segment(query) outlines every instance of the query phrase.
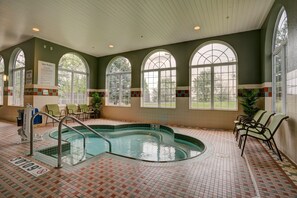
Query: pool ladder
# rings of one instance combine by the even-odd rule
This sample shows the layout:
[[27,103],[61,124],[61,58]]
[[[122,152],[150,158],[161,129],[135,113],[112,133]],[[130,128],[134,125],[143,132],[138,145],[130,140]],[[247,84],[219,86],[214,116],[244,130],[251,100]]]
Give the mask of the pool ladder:
[[81,161],[83,160],[86,154],[86,139],[85,135],[72,127],[69,126],[63,123],[66,119],[71,119],[74,121],[75,121],[90,131],[103,139],[108,143],[109,147],[109,152],[111,152],[111,142],[106,138],[102,135],[93,129],[86,125],[78,119],[72,116],[66,116],[64,117],[60,120],[47,113],[43,112],[38,112],[34,114],[31,119],[30,134],[30,152],[29,156],[33,156],[34,154],[33,148],[35,147],[33,145],[34,139],[33,140],[34,136],[33,130],[34,118],[38,115],[44,115],[58,122],[59,123],[58,128],[58,159],[57,168],[61,168],[62,166],[62,125],[72,130],[77,133],[83,137],[83,143],[84,153],[81,159],[79,160]]

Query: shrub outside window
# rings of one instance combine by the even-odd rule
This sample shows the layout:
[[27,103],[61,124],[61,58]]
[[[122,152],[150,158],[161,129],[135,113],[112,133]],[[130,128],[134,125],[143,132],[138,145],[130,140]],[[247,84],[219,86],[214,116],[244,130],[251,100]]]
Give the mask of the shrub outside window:
[[128,59],[124,57],[117,57],[112,60],[111,61],[108,66],[106,71],[107,99],[106,105],[115,106],[131,106],[131,89],[130,91],[131,85],[131,65]]
[[80,56],[73,53],[67,53],[61,57],[59,63],[58,74],[59,104],[87,104],[87,95],[88,75],[88,66],[85,60]]
[[273,85],[272,83],[273,103],[273,108],[274,112],[279,113],[285,113],[286,109],[286,79],[287,51],[288,29],[286,12],[283,7],[279,14],[277,21],[276,21],[273,44],[273,51],[272,55],[273,69],[272,77]]
[[141,101],[142,107],[172,108],[176,108],[176,63],[175,58],[167,51],[161,50],[151,52],[145,59],[142,68],[142,103]]
[[225,110],[237,110],[238,106],[237,101],[237,58],[235,53],[233,49],[226,44],[221,42],[208,42],[197,49],[193,54],[190,63],[190,108],[193,109]]

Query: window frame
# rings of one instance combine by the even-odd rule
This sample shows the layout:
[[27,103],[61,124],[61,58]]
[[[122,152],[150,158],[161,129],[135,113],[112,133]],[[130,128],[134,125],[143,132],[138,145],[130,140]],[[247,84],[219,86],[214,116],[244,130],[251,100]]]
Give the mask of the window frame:
[[[287,71],[286,72],[288,59],[287,57],[288,47],[288,34],[286,38],[286,39],[281,42],[279,46],[276,47],[276,38],[278,30],[278,27],[281,21],[282,16],[285,12],[286,16],[286,20],[288,21],[287,13],[284,7],[282,7],[279,12],[276,20],[273,33],[272,48],[272,111],[276,113],[282,113],[286,114],[286,109],[287,89],[287,79],[286,75]],[[282,88],[281,97],[281,112],[278,112],[276,106],[277,101],[276,96],[276,66],[275,59],[279,54],[281,57],[281,90]]]
[[[5,87],[3,77],[5,74],[5,63],[3,58],[0,54],[0,67],[1,65],[0,69],[1,68],[0,73],[0,82],[2,86],[1,89],[2,89],[2,93],[0,93],[0,105],[3,105],[4,103],[4,89]],[[3,70],[2,70],[1,66],[2,67],[3,65]]]
[[[141,91],[142,89],[141,103],[140,103],[142,108],[149,108],[168,109],[176,109],[176,100],[177,80],[177,66],[175,57],[172,54],[172,53],[167,50],[163,49],[156,49],[147,54],[142,63],[141,72]],[[174,106],[172,107],[167,107],[161,106],[161,73],[164,71],[175,71],[175,85],[174,89],[175,89],[174,95],[175,97],[174,102]],[[144,106],[144,79],[145,73],[149,73],[150,72],[158,72],[158,86],[157,84],[158,92],[158,100],[157,102],[158,106]],[[149,69],[145,70],[144,68],[147,62],[151,56],[158,52],[165,52],[169,54],[173,58],[175,63],[175,67],[165,68],[153,69]],[[172,77],[172,75],[169,76]]]
[[[88,97],[89,79],[89,66],[87,62],[80,54],[72,52],[68,52],[68,53],[63,54],[59,60],[58,71],[58,86],[59,84],[59,72],[62,71],[62,72],[66,72],[70,73],[71,79],[71,84],[70,93],[71,91],[70,99],[70,103],[68,104],[76,104],[74,101],[74,94],[73,90],[74,86],[74,76],[75,74],[84,75],[86,76],[86,101],[82,103],[78,103],[81,104],[89,104]],[[72,55],[78,57],[84,65],[86,70],[86,72],[77,71],[69,69],[62,68],[60,63],[61,59],[66,55]],[[62,103],[61,104],[60,97],[58,101],[59,105],[64,105],[66,104]]]
[[[110,60],[106,69],[106,86],[107,96],[105,106],[124,107],[131,107],[131,94],[132,76],[132,67],[131,63],[129,59],[123,56],[117,56]],[[119,83],[120,81],[119,90],[119,102],[116,104],[109,103],[109,97],[110,77],[112,76],[119,76]],[[114,62],[118,59],[120,59],[121,58],[125,59],[129,62],[130,66],[130,71],[124,71],[112,73],[110,71],[111,68],[113,63]],[[123,105],[124,103],[122,100],[123,93],[122,82],[123,75],[128,75],[126,74],[130,74],[130,78],[129,95],[130,97],[128,105]]]
[[[13,88],[12,100],[9,105],[10,106],[18,106],[23,107],[24,105],[24,94],[25,84],[24,86],[25,80],[25,64],[26,60],[24,51],[22,49],[18,48],[16,48],[13,52],[11,58],[12,56],[11,68],[11,72],[12,76],[11,81],[10,81]],[[16,94],[15,83],[16,78],[15,76],[16,72],[18,72],[20,71],[20,93],[20,98],[16,98]],[[20,53],[23,53],[24,55],[24,60],[23,67],[16,68],[16,63]],[[20,100],[20,102],[18,105],[17,101]]]
[[[196,110],[217,111],[238,111],[238,56],[236,52],[233,47],[229,44],[223,41],[219,40],[212,40],[203,43],[196,48],[193,52],[190,58],[189,65],[189,81],[190,79],[189,86],[189,109],[192,110]],[[215,88],[214,84],[215,84],[214,74],[215,76],[214,68],[220,66],[230,66],[235,65],[236,72],[235,70],[236,77],[235,90],[235,92],[236,101],[235,102],[235,107],[234,109],[222,108],[215,108],[215,99],[214,94]],[[210,102],[210,108],[203,108],[197,107],[199,108],[193,108],[192,101],[193,100],[192,95],[192,69],[195,68],[205,68],[207,67],[211,68],[210,69],[211,78],[210,83],[211,83]],[[192,63],[193,59],[198,51],[204,47],[211,44],[219,44],[224,45],[230,49],[233,53],[235,57],[236,61],[234,62],[215,63],[211,64],[204,64],[198,65],[200,64],[192,65]]]

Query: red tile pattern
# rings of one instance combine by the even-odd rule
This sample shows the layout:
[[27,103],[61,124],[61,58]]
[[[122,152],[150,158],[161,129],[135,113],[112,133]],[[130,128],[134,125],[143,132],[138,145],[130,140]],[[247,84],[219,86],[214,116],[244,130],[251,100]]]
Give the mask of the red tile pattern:
[[[208,130],[184,128],[176,128],[180,133],[198,138],[206,143],[207,149],[205,153],[199,157],[185,161],[165,163],[151,163],[132,160],[108,154],[104,154],[93,158],[88,161],[72,167],[65,166],[61,169],[56,169],[45,164],[38,162],[50,169],[50,172],[37,178],[10,164],[8,160],[16,156],[25,156],[24,152],[28,152],[29,144],[16,144],[19,138],[17,134],[17,127],[9,123],[0,123],[0,197],[171,197],[255,197],[256,193],[245,159],[240,156],[240,152],[231,132],[216,130]],[[289,197],[294,195],[296,189],[288,179],[273,161],[271,157],[266,157],[265,149],[257,142],[249,141],[247,147],[246,154],[258,184],[262,197]],[[49,139],[35,143],[35,148],[55,144],[56,141]],[[99,119],[95,120],[88,120],[87,123],[110,124],[121,123],[108,120]],[[43,133],[51,128],[51,124],[46,127],[35,128],[36,133]],[[269,169],[262,170],[261,167],[270,163]],[[267,173],[258,174],[264,170]]]

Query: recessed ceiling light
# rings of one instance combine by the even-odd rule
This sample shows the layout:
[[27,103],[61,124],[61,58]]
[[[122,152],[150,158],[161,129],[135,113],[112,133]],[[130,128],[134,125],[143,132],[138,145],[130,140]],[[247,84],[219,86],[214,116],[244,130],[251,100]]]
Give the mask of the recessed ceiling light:
[[107,47],[111,48],[114,48],[114,45],[111,44]]
[[39,28],[33,27],[35,28],[32,28],[33,31],[38,32],[40,31]]
[[194,29],[195,30],[197,31],[200,30],[200,26],[195,26]]

